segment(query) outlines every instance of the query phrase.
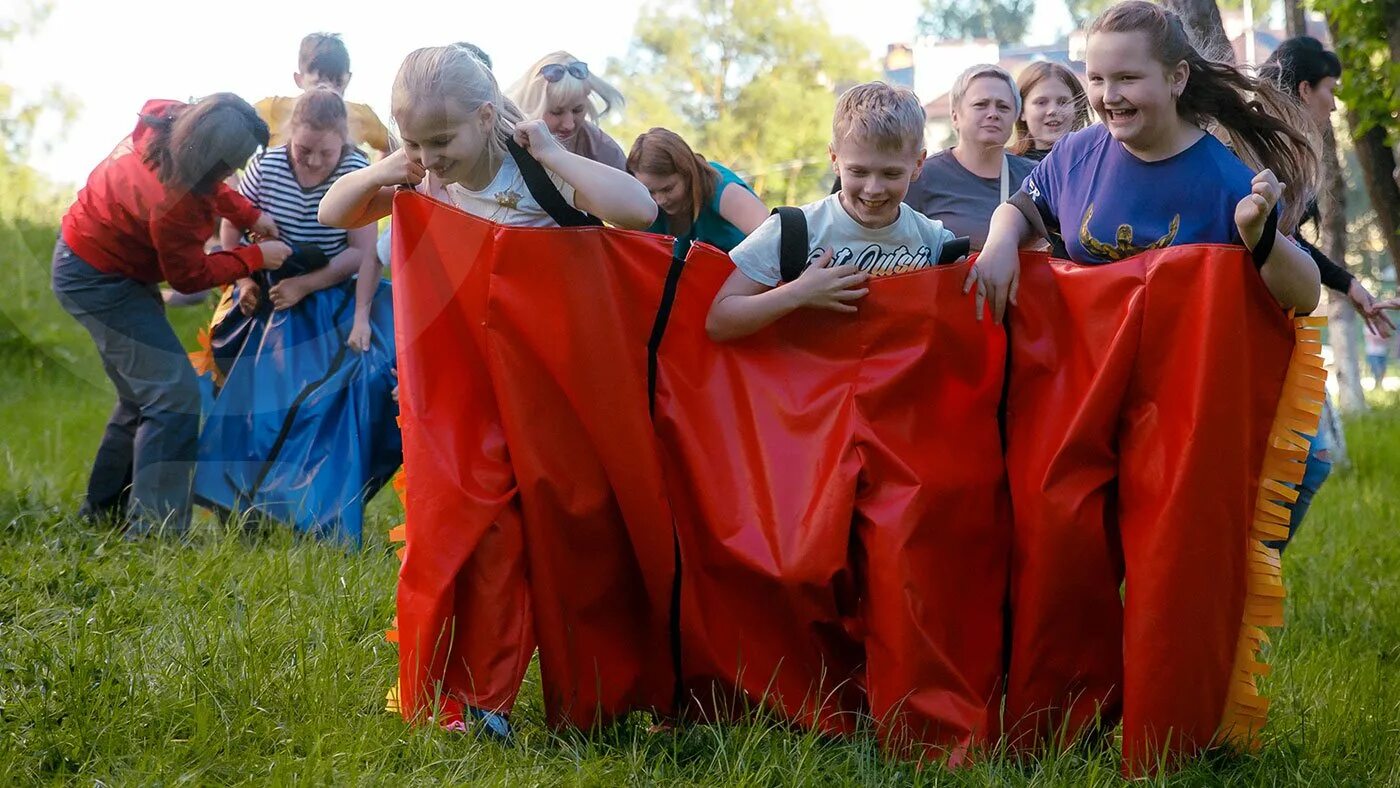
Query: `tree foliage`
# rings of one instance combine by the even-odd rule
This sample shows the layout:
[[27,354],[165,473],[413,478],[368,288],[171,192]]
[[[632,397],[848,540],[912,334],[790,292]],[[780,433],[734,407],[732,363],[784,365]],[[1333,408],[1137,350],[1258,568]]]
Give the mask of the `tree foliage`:
[[[74,98],[53,86],[36,96],[21,97],[12,84],[0,80],[0,219],[21,218],[52,219],[58,203],[52,184],[27,163],[27,157],[37,143],[35,135],[41,120],[54,116],[61,123],[71,122],[75,118],[77,106]],[[10,19],[0,19],[0,68],[7,66],[4,56],[7,46],[38,29],[46,19],[50,10],[48,5],[30,1],[26,3]]]
[[664,126],[682,135],[699,154],[744,173],[769,204],[796,204],[822,195],[829,172],[826,154],[835,99],[842,88],[874,77],[865,48],[855,39],[833,34],[814,0],[690,0],[684,3],[651,3],[641,11],[627,59],[611,61],[609,70],[628,100],[625,117],[615,130],[625,150],[638,134],[653,126]]
[[1346,105],[1349,113],[1354,113],[1358,123],[1352,134],[1358,137],[1377,127],[1382,128],[1393,145],[1400,134],[1400,0],[1315,0],[1314,6],[1326,15],[1344,71],[1338,90],[1338,96]]
[[918,21],[919,34],[945,39],[992,39],[1006,46],[1022,42],[1028,29],[1035,7],[1035,0],[924,0],[923,9]]

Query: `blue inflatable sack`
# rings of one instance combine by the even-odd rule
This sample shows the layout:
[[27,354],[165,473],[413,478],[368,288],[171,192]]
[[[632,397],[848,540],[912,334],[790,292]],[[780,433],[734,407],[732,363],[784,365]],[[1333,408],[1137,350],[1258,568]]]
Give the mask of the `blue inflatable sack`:
[[372,340],[368,351],[361,353],[345,345],[354,321],[354,280],[310,294],[290,310],[272,311],[265,304],[251,318],[232,307],[218,320],[210,335],[213,360],[225,379],[209,410],[200,439],[194,500],[223,514],[257,513],[293,526],[299,532],[360,545],[364,504],[387,483],[402,461],[402,447],[393,399],[395,352],[390,283],[380,281],[371,312]]

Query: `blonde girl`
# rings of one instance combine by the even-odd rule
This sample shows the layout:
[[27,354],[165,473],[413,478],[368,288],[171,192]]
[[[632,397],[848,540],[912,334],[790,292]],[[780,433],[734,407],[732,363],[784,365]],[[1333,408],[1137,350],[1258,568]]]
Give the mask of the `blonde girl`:
[[390,111],[402,134],[403,148],[369,167],[339,179],[321,203],[320,220],[326,225],[349,228],[374,222],[390,213],[395,187],[409,183],[424,194],[491,221],[514,226],[557,226],[529,191],[506,143],[512,140],[542,164],[568,204],[618,227],[643,230],[655,219],[656,207],[646,189],[628,174],[565,150],[542,120],[524,121],[517,107],[502,94],[491,72],[468,50],[455,46],[420,48],[406,57],[394,82]]

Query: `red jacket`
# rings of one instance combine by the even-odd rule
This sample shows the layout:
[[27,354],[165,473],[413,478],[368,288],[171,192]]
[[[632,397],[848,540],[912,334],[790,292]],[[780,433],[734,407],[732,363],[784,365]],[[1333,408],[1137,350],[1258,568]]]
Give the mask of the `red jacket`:
[[178,101],[152,100],[145,104],[136,128],[91,174],[62,220],[62,237],[73,252],[96,269],[152,284],[167,280],[178,292],[196,292],[245,277],[262,267],[262,252],[256,244],[235,250],[205,254],[202,247],[214,228],[215,215],[226,218],[244,230],[256,222],[260,212],[251,202],[221,182],[213,194],[202,195],[167,191],[154,170],[143,162],[143,153],[156,129],[146,123],[145,116],[175,115],[188,106]]

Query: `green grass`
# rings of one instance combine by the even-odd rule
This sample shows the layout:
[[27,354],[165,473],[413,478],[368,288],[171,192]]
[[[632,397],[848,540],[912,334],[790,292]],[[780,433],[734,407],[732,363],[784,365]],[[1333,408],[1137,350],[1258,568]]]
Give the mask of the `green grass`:
[[[358,554],[276,532],[255,537],[203,517],[189,542],[125,541],[71,517],[112,395],[85,335],[48,300],[45,272],[52,229],[0,230],[11,280],[20,282],[0,308],[0,635],[0,784],[227,784],[232,783],[411,784],[954,784],[1109,785],[1121,783],[1111,752],[1076,752],[1023,765],[999,757],[957,774],[882,760],[868,737],[841,743],[785,730],[759,717],[739,726],[692,726],[671,734],[647,734],[648,719],[636,717],[594,737],[545,730],[536,675],[532,672],[515,717],[517,739],[510,747],[407,725],[382,711],[384,692],[395,674],[396,652],[382,637],[391,615],[396,562],[382,534],[400,516],[390,495],[370,506],[367,546]],[[1400,785],[1400,488],[1400,404],[1393,398],[1348,425],[1354,469],[1329,480],[1303,533],[1287,554],[1288,627],[1276,636],[1267,689],[1274,699],[1273,716],[1261,754],[1205,759],[1170,780],[1181,785]],[[176,317],[184,336],[191,337],[201,315],[194,309]]]

